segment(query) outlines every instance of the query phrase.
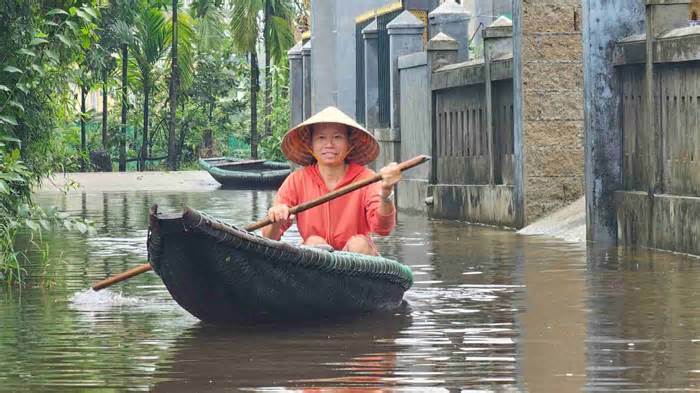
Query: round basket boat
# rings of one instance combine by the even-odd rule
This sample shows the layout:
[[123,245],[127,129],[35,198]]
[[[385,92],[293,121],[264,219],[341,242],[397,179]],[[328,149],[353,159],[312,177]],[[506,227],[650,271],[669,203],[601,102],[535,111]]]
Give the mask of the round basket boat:
[[177,303],[200,320],[215,323],[258,320],[297,320],[349,315],[369,312],[394,310],[401,305],[404,292],[411,287],[413,281],[411,269],[399,262],[381,257],[295,246],[285,242],[270,240],[222,222],[194,209],[186,208],[182,214],[159,214],[155,205],[151,210],[148,246],[149,261]]
[[216,158],[199,159],[199,165],[206,171],[218,182],[225,188],[278,188],[286,178],[292,172],[289,163],[263,160],[242,160],[224,157]]

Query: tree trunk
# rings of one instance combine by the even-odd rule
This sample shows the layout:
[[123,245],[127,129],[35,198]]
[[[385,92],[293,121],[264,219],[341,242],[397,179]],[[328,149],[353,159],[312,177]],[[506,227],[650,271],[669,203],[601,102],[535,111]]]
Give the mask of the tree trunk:
[[270,44],[268,40],[270,27],[269,24],[270,12],[271,14],[270,5],[270,1],[266,1],[265,7],[264,24],[263,32],[265,56],[264,69],[263,68],[265,82],[264,89],[264,136],[267,137],[272,135],[271,122],[271,112],[272,108],[271,93],[272,81],[271,83],[270,62]]
[[150,88],[149,85],[150,83],[149,78],[144,78],[144,87],[143,116],[143,134],[140,157],[140,162],[139,167],[141,171],[145,170],[146,159],[148,155],[149,135],[149,92]]
[[205,128],[203,138],[204,150],[203,155],[205,158],[212,157],[213,153],[213,135],[212,126],[213,110],[214,104],[208,104],[207,112],[208,120],[206,130]]
[[84,115],[86,111],[86,100],[87,90],[85,86],[81,86],[81,110],[80,117],[81,139],[81,150],[80,167],[82,172],[85,172],[86,168],[86,159],[85,161],[87,147],[86,146],[86,127],[85,122]]
[[108,126],[108,110],[107,108],[108,104],[107,85],[107,81],[108,73],[106,69],[102,71],[103,84],[102,85],[102,146],[103,150],[107,151],[109,143]]
[[250,136],[251,158],[256,159],[258,158],[258,150],[257,111],[257,93],[259,89],[259,72],[257,56],[254,50],[250,54],[250,64],[251,68],[250,81]]
[[126,172],[126,153],[127,123],[127,90],[128,74],[127,76],[128,68],[128,46],[124,43],[122,46],[122,92],[121,119],[121,134],[119,140],[119,172]]
[[172,32],[171,65],[171,76],[169,89],[170,113],[170,117],[168,137],[168,168],[171,170],[177,170],[177,154],[176,150],[177,146],[176,135],[176,119],[177,101],[176,91],[178,84],[177,42],[177,6],[178,0],[172,0],[172,25],[173,23]]

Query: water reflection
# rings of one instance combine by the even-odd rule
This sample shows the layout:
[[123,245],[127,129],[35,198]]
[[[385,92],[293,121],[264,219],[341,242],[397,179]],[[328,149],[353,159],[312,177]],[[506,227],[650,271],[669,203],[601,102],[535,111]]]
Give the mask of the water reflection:
[[[58,285],[52,288],[30,287],[20,291],[0,288],[0,387],[11,391],[98,388],[169,391],[208,391],[276,388],[297,391],[318,391],[324,388],[410,390],[563,391],[696,389],[700,368],[700,301],[697,297],[700,259],[646,250],[600,249],[453,222],[433,221],[415,215],[401,214],[394,235],[376,240],[383,253],[413,267],[416,285],[405,295],[410,307],[390,317],[378,316],[306,326],[262,326],[222,329],[203,326],[177,306],[154,273],[144,274],[98,296],[84,291],[90,283],[145,261],[146,217],[150,204],[158,203],[161,211],[175,211],[185,203],[234,224],[245,225],[260,218],[274,198],[270,191],[219,190],[205,193],[166,193],[42,194],[40,202],[95,221],[98,233],[90,237],[58,231],[48,236],[52,265],[32,264],[28,270],[33,279],[49,273]],[[284,237],[293,243],[299,240],[294,228]]]
[[159,381],[153,391],[174,392],[190,392],[195,385],[198,391],[214,391],[243,387],[259,387],[290,386],[303,389],[295,391],[316,391],[302,388],[372,386],[392,386],[400,376],[393,375],[398,360],[392,344],[396,338],[411,322],[410,312],[403,310],[395,315],[323,322],[290,327],[286,326],[270,325],[229,328],[211,327],[199,324],[183,332],[174,343],[169,355],[158,364]]

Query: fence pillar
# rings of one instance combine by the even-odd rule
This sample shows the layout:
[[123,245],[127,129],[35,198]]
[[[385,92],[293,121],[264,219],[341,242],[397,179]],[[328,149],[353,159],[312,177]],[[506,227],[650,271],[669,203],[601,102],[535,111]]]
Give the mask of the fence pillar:
[[458,54],[457,61],[461,62],[469,59],[469,50],[468,46],[469,40],[469,26],[471,15],[464,7],[451,0],[447,0],[429,14],[429,21],[431,38],[440,33],[446,34],[456,40],[458,44]]
[[303,119],[306,119],[310,117],[312,113],[311,108],[311,39],[302,47],[302,52],[303,86],[302,90],[303,92]]
[[437,134],[438,130],[435,115],[436,102],[435,101],[435,96],[432,91],[432,74],[439,68],[456,62],[459,46],[456,40],[443,33],[439,33],[429,41],[426,48],[428,73],[430,79],[428,85],[429,86],[430,102],[429,114],[431,123],[431,154],[433,158],[431,161],[431,167],[429,183],[436,184],[437,166],[438,157],[437,154]]
[[398,64],[398,57],[404,55],[418,52],[423,50],[423,41],[422,36],[424,29],[423,23],[409,11],[404,11],[387,25],[387,31],[389,35],[390,43],[389,57],[391,66],[390,71],[390,87],[391,127],[394,132],[399,132],[400,128],[400,82]]
[[379,114],[379,75],[378,52],[378,28],[376,19],[362,30],[364,42],[364,73],[365,79],[364,83],[365,89],[365,127],[369,130],[380,127]]
[[290,108],[291,115],[290,116],[290,126],[294,126],[302,122],[304,118],[303,105],[303,77],[302,42],[300,41],[288,51],[289,67],[289,86]]
[[648,186],[652,193],[664,193],[664,181],[665,151],[663,147],[663,137],[657,114],[658,105],[655,95],[653,49],[657,36],[664,31],[674,28],[688,26],[687,14],[690,0],[646,0],[646,53],[644,90],[645,98],[644,103],[646,134],[652,136],[652,145],[656,148],[650,150],[648,166],[654,172],[653,183]]
[[501,183],[500,175],[497,180],[493,168],[500,166],[500,162],[496,163],[496,157],[494,153],[493,122],[493,108],[492,93],[491,70],[491,64],[494,59],[507,53],[512,54],[512,21],[505,17],[501,17],[487,28],[483,31],[484,49],[484,71],[486,112],[487,138],[489,161],[489,184],[493,186],[496,182]]

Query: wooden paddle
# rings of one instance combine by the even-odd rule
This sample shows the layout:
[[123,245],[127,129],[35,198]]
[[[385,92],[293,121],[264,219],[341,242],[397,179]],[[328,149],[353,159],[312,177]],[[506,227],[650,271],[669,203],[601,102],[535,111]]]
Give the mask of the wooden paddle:
[[[299,213],[351,192],[363,187],[381,180],[383,176],[376,174],[375,176],[353,183],[338,189],[314,200],[300,204],[289,209],[290,215]],[[115,284],[152,269],[150,263],[145,263],[136,267],[96,283],[91,287],[95,292]],[[398,164],[398,166],[401,172],[426,162],[431,158],[425,155],[421,155],[414,158]],[[268,217],[249,225],[244,229],[247,231],[253,231],[271,224],[272,222]]]

